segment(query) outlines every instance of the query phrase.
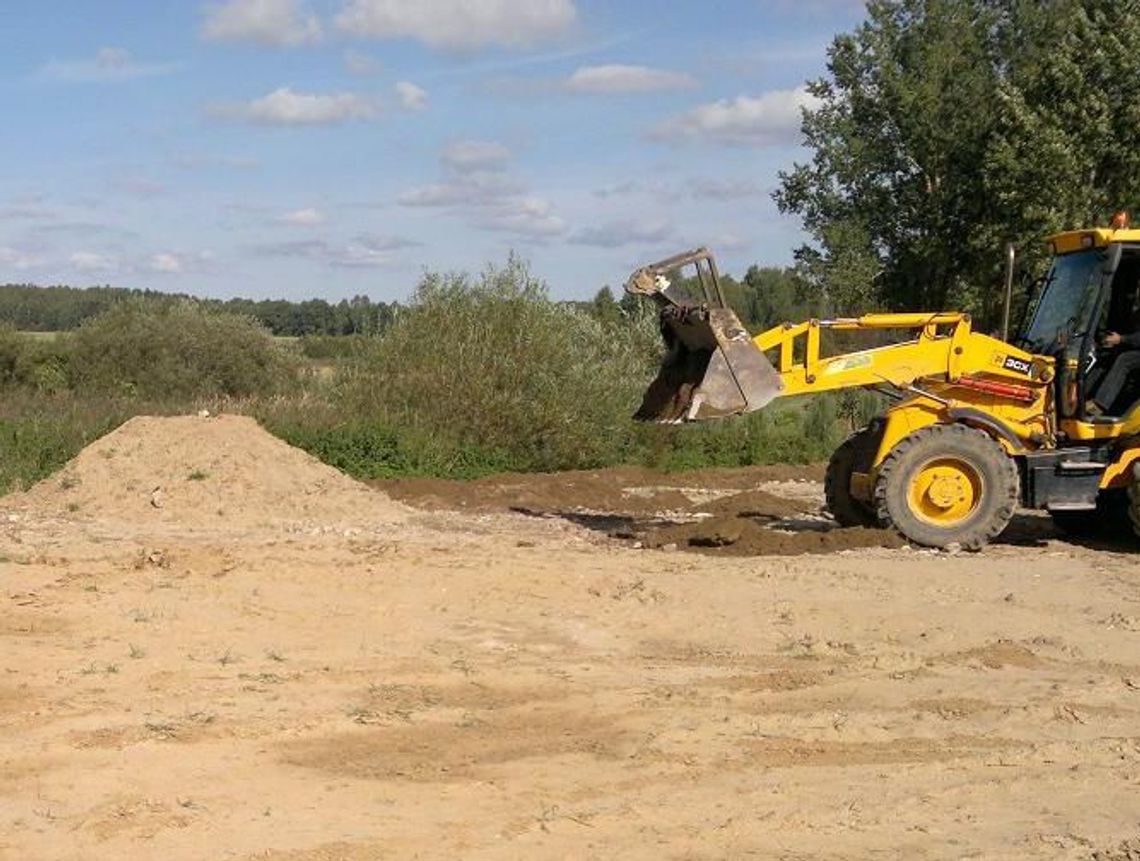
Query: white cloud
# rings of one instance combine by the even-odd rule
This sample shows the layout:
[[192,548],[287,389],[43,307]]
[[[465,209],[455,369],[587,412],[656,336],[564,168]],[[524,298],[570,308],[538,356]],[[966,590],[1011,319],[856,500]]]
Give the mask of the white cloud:
[[483,170],[501,169],[510,159],[512,154],[508,148],[499,143],[474,140],[465,140],[456,142],[446,147],[441,156],[441,160],[448,169],[462,173]]
[[660,139],[702,139],[728,145],[761,146],[794,143],[799,139],[803,108],[815,108],[819,101],[803,87],[790,90],[774,90],[756,97],[740,96],[732,100],[722,100],[700,106],[666,121],[655,131],[654,136]]
[[357,37],[382,39],[409,38],[418,40],[432,47],[448,49],[468,49],[489,46],[525,47],[560,36],[568,31],[576,21],[577,13],[574,0],[417,0],[349,0],[336,19],[337,26],[344,32]]
[[299,0],[229,0],[207,8],[205,21],[202,30],[203,37],[212,41],[246,41],[264,45],[290,47],[317,42],[323,33],[318,18],[304,7]]
[[562,84],[565,89],[572,92],[596,94],[621,94],[684,90],[697,87],[696,79],[687,74],[637,65],[610,64],[580,67]]
[[428,96],[427,91],[412,83],[405,81],[401,81],[396,83],[394,88],[402,108],[413,111],[421,111],[427,108]]
[[724,180],[704,178],[691,178],[688,183],[688,189],[693,198],[709,201],[732,201],[758,197],[768,197],[771,193],[771,189],[765,187],[751,179]]
[[149,260],[146,268],[153,272],[164,274],[174,274],[181,273],[185,267],[185,261],[181,256],[171,253],[159,253],[152,256]]
[[42,266],[44,262],[42,258],[30,253],[8,246],[0,246],[0,266],[22,271]]
[[487,211],[477,216],[472,223],[484,229],[507,232],[532,237],[548,237],[562,234],[566,228],[566,222],[554,213],[552,205],[544,199],[530,195],[519,197],[513,197],[492,203]]
[[314,208],[304,208],[284,214],[277,218],[278,223],[294,226],[307,227],[317,226],[323,224],[327,219],[324,213]]
[[312,94],[297,92],[288,87],[282,87],[263,97],[241,104],[216,105],[209,108],[209,113],[219,119],[263,125],[290,126],[306,126],[337,125],[356,120],[372,120],[378,117],[378,108],[372,99],[353,93]]
[[118,260],[112,256],[95,252],[79,251],[69,255],[68,261],[72,267],[81,272],[103,272],[115,269],[118,265]]
[[566,223],[556,214],[549,201],[528,192],[527,187],[508,172],[509,150],[500,144],[482,141],[460,141],[445,148],[440,157],[444,175],[441,182],[409,190],[398,197],[398,202],[403,206],[444,208],[466,219],[468,223],[480,229],[508,232],[533,238],[553,236],[565,233]]
[[396,236],[362,235],[345,244],[333,243],[320,239],[305,240],[270,244],[257,246],[254,250],[264,255],[303,258],[318,261],[335,267],[352,269],[375,268],[390,265],[397,260],[397,252],[406,248],[418,246],[418,242]]
[[627,220],[610,222],[600,226],[582,229],[571,236],[569,240],[571,243],[604,248],[616,248],[630,244],[662,242],[672,236],[674,229],[670,223],[663,220],[642,221],[638,220]]
[[383,71],[383,65],[380,60],[368,54],[349,48],[343,55],[343,61],[346,69],[350,74],[360,77],[367,77],[376,75]]
[[135,61],[125,49],[114,47],[102,47],[93,59],[65,61],[51,60],[39,71],[40,76],[70,83],[120,82],[169,74],[177,69],[177,65],[169,63],[140,63]]
[[499,202],[505,198],[521,193],[523,189],[521,183],[498,171],[473,171],[450,177],[446,181],[416,188],[403,193],[397,199],[401,205],[416,207],[436,207],[481,206]]

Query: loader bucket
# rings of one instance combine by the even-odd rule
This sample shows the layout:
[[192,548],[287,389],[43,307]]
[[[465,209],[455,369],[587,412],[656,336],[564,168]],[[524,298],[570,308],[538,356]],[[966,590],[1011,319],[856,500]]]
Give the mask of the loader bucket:
[[729,308],[687,307],[673,305],[662,308],[660,323],[668,352],[658,374],[645,393],[641,406],[634,416],[637,420],[670,423],[717,418],[753,411],[764,407],[782,391],[783,383],[774,367],[754,343],[737,317]]

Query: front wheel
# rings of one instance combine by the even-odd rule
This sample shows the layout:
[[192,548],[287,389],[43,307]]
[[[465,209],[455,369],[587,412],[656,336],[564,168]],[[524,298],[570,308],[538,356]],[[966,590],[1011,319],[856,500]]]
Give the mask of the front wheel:
[[1016,465],[993,439],[983,432],[963,425],[931,425],[904,438],[882,462],[875,487],[877,514],[909,540],[920,545],[941,548],[957,545],[964,549],[977,550],[1001,533],[1012,517],[1018,503],[1019,481]]

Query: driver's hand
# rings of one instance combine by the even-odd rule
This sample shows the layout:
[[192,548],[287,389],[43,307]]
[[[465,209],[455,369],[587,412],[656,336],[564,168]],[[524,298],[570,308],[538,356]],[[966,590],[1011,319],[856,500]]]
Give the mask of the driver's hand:
[[1114,348],[1119,346],[1121,342],[1121,337],[1119,333],[1113,332],[1108,332],[1104,337],[1102,343],[1107,348]]

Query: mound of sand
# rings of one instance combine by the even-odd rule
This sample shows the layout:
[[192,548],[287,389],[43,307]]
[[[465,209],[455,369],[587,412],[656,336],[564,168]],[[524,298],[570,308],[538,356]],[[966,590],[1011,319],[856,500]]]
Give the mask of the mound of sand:
[[892,530],[861,528],[838,528],[791,532],[773,530],[752,518],[740,516],[717,516],[697,523],[674,524],[647,532],[643,540],[644,546],[652,548],[671,546],[680,549],[717,555],[740,556],[823,554],[846,550],[882,547],[895,549],[907,543]]
[[227,416],[135,417],[87,447],[58,473],[31,488],[18,502],[44,513],[135,523],[175,523],[188,526],[241,527],[285,523],[319,526],[394,524],[405,520],[410,510],[380,492],[369,488],[266,432],[251,417]]

